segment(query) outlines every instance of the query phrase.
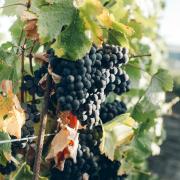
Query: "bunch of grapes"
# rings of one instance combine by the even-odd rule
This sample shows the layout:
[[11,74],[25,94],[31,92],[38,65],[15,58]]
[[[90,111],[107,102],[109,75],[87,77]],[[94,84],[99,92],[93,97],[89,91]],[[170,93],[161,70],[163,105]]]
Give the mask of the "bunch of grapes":
[[[40,118],[40,114],[38,110],[37,109],[35,104],[29,104],[23,103],[22,106],[25,112],[26,118],[25,124],[23,126],[21,130],[21,137],[23,138],[30,137],[34,135],[34,123],[35,123],[39,122]],[[12,155],[15,156],[16,156],[17,153],[22,149],[26,147],[27,143],[27,141],[15,141],[17,142],[13,142],[11,143]],[[13,139],[17,138],[13,136],[11,138]]]
[[63,172],[57,169],[58,168],[53,168],[51,172],[51,180],[57,180],[61,179],[68,180],[74,179],[72,180],[82,180],[85,173],[94,175],[98,173],[99,171],[98,163],[97,162],[98,156],[97,156],[92,152],[91,152],[90,148],[84,145],[81,146],[79,143],[77,156],[77,160],[76,164],[72,159],[66,159]]
[[0,173],[3,175],[8,175],[12,172],[16,170],[16,166],[15,166],[14,162],[10,161],[11,162],[6,162],[8,163],[4,166],[0,164]]
[[[112,161],[100,153],[99,146],[101,142],[102,134],[102,126],[98,123],[100,118],[104,124],[118,115],[125,113],[126,107],[123,102],[115,101],[112,103],[104,103],[105,100],[109,93],[113,92],[119,95],[130,90],[130,81],[128,76],[121,66],[126,64],[128,61],[128,53],[127,49],[112,45],[104,44],[101,49],[93,45],[89,53],[86,54],[83,58],[76,61],[72,61],[56,57],[52,49],[48,50],[49,63],[42,64],[42,67],[34,72],[34,76],[26,75],[24,78],[24,84],[23,88],[32,95],[43,96],[44,92],[42,81],[48,71],[53,76],[59,77],[59,81],[54,82],[51,88],[51,95],[49,101],[49,110],[55,113],[57,109],[59,112],[68,111],[75,115],[81,123],[81,125],[86,125],[86,129],[79,130],[79,143],[77,157],[77,162],[73,162],[72,158],[66,159],[64,166],[63,172],[56,168],[51,169],[51,180],[61,179],[68,180],[72,179],[77,180],[83,179],[84,174],[88,174],[90,180],[100,180],[105,179],[110,180],[121,179],[124,177],[117,176],[117,172],[120,166],[120,163],[116,161]],[[26,123],[22,129],[23,138],[32,134],[31,131],[30,122],[37,122],[39,119],[39,115],[34,105],[28,105],[25,107],[28,117]]]
[[[85,173],[87,173],[89,177],[90,180],[104,180],[102,179],[111,180],[123,180],[125,176],[118,176],[117,173],[120,166],[120,163],[117,161],[113,161],[109,160],[106,156],[101,154],[99,148],[100,142],[101,144],[102,134],[102,129],[101,125],[97,125],[96,127],[94,124],[93,128],[80,129],[79,132],[79,144],[77,156],[77,163],[74,163],[72,159],[67,159],[65,162],[64,170],[62,171],[58,170],[57,168],[53,168],[51,172],[52,176],[51,177],[52,180],[60,179],[69,180],[73,179],[76,180],[82,180]],[[103,103],[100,110],[100,116],[103,122],[103,123],[107,122],[111,120],[118,115],[125,113],[127,109],[125,104],[122,102],[115,100],[114,102],[110,103]],[[107,116],[108,113],[113,115]]]
[[39,84],[39,83],[41,79],[47,72],[47,68],[48,64],[46,63],[47,64],[43,64],[38,70],[34,71],[34,76],[28,74],[24,76],[24,80],[22,88],[23,91],[28,91],[30,95],[38,94],[37,95],[37,96],[42,97],[44,94],[44,89]]
[[126,105],[122,102],[115,100],[114,102],[110,103],[103,103],[100,110],[100,117],[103,123],[105,123],[111,120],[117,116],[123,114],[127,111]]
[[104,44],[103,47],[98,49],[94,45],[89,52],[83,58],[77,61],[71,61],[56,57],[52,52],[49,55],[49,66],[52,72],[60,76],[60,83],[57,82],[55,92],[56,92],[57,102],[60,108],[60,111],[70,111],[77,116],[81,123],[81,124],[85,125],[86,124],[91,125],[99,121],[99,113],[101,105],[105,100],[106,96],[111,92],[114,92],[120,95],[125,92],[129,91],[129,87],[130,83],[128,75],[120,67],[128,62],[128,52],[126,48],[122,48],[118,46]]

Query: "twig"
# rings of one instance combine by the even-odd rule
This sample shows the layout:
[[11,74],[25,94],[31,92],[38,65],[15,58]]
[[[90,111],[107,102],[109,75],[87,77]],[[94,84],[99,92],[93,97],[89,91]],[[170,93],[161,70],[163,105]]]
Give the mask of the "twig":
[[132,55],[128,58],[132,59],[130,58],[135,58],[148,57],[153,56],[150,54],[143,54],[141,55]]
[[36,41],[34,41],[29,53],[29,57],[28,55],[29,59],[30,67],[31,74],[33,74],[33,70],[32,59],[33,57],[32,52],[34,48]]
[[[36,43],[36,41],[33,41],[33,44],[29,52],[29,57],[28,55],[29,59],[30,71],[33,76],[34,71],[33,70],[32,59],[33,57],[32,52]],[[32,97],[33,102],[35,102],[35,92],[34,94],[33,92]]]
[[[18,47],[21,47],[20,46],[23,35],[23,30],[22,28],[21,32],[18,44]],[[18,48],[16,54],[18,54],[19,50],[19,48]]]
[[24,57],[25,53],[25,45],[27,40],[25,39],[24,43],[21,48],[22,48],[21,60],[21,103],[25,102],[24,101],[24,90],[22,88],[23,88],[24,76],[24,61],[25,55]]
[[13,3],[15,4],[10,4],[5,6],[1,6],[0,9],[2,8],[13,7],[11,6],[16,6],[20,5],[21,6],[25,6],[26,7],[28,5],[21,3]]
[[41,115],[40,120],[40,127],[38,136],[37,149],[35,160],[34,166],[33,169],[34,173],[33,176],[33,180],[38,180],[39,178],[40,167],[41,161],[42,152],[44,139],[45,132],[47,120],[48,104],[50,92],[50,89],[52,80],[50,75],[48,73],[46,87],[44,98],[44,103],[43,103]]

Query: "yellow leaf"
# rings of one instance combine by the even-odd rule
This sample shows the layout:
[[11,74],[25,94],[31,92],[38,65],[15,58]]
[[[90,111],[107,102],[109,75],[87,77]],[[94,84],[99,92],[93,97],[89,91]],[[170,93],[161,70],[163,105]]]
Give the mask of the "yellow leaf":
[[103,9],[102,13],[101,14],[97,16],[97,18],[101,25],[102,25],[108,28],[111,28],[113,23],[113,17],[112,16],[107,9]]
[[11,153],[3,151],[3,154],[7,161],[11,161],[12,158]]
[[114,156],[116,149],[123,146],[124,145],[130,144],[134,135],[134,128],[138,127],[137,126],[137,124],[134,119],[129,116],[130,114],[127,113],[116,117],[116,118],[103,125],[103,138],[101,143],[100,146],[101,153],[105,153],[105,154],[109,159],[114,160]]
[[[21,136],[21,129],[25,121],[25,115],[24,111],[21,107],[20,103],[16,95],[13,94],[11,90],[7,88],[5,89],[8,89],[8,94],[7,92],[6,96],[0,95],[0,130],[2,130],[5,132],[9,133],[9,134],[17,137],[18,138],[22,137]],[[8,83],[5,85],[7,86],[10,84]]]

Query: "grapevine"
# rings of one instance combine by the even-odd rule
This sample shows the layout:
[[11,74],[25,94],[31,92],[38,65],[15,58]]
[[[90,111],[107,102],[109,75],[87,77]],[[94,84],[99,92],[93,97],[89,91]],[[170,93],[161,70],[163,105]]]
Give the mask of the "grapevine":
[[[86,0],[82,1],[74,0],[61,1],[49,0],[36,1],[38,0],[27,1],[15,0],[12,4],[11,0],[7,0],[1,8],[3,14],[9,16],[16,15],[16,19],[10,29],[12,41],[4,43],[0,47],[0,82],[1,86],[0,103],[1,108],[0,113],[0,174],[11,179],[26,179],[75,180],[123,180],[127,178],[132,179],[142,173],[148,174],[143,165],[151,153],[150,144],[156,141],[155,127],[157,120],[161,115],[160,110],[164,101],[160,96],[173,89],[172,79],[167,70],[161,68],[160,63],[155,65],[154,58],[149,45],[142,43],[143,37],[149,37],[149,31],[151,27],[147,24],[143,25],[146,18],[139,6],[134,0],[126,2],[116,2],[96,0]],[[131,18],[135,16],[138,8],[139,15],[137,22]],[[161,49],[157,46],[159,57],[163,56]],[[146,84],[142,87],[140,83],[144,77]],[[132,8],[130,12],[127,6]],[[154,37],[158,33],[154,31]]]

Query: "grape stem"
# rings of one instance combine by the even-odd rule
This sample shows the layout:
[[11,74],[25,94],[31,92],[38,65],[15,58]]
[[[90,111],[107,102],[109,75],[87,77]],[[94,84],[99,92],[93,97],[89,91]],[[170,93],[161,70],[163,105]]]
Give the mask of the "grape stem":
[[35,158],[35,161],[33,169],[34,173],[33,176],[33,180],[39,180],[39,176],[41,160],[42,153],[44,140],[45,134],[46,125],[47,121],[48,104],[50,92],[50,90],[52,79],[50,75],[48,73],[47,79],[45,92],[44,97],[44,101],[42,105],[42,109],[40,119],[40,127],[38,137],[37,146],[37,150]]
[[20,5],[21,6],[25,6],[26,7],[28,5],[21,3],[13,3],[15,4],[10,4],[5,6],[1,6],[0,9],[2,8],[13,7],[11,6],[16,6]]
[[22,89],[23,85],[24,77],[24,65],[25,51],[25,46],[27,39],[26,40],[25,38],[24,43],[21,48],[22,51],[21,56],[21,103],[24,103],[24,90]]
[[33,57],[32,52],[36,43],[36,41],[33,41],[33,44],[30,50],[29,54],[28,58],[29,57],[30,68],[31,74],[33,74],[33,70],[32,59]]
[[[21,32],[18,44],[18,47],[20,47],[22,38],[23,36],[23,30],[22,28]],[[19,50],[19,48],[17,48],[17,50],[16,54],[18,54]]]
[[[29,59],[30,71],[33,76],[33,68],[32,61],[33,55],[32,54],[34,47],[36,43],[36,41],[33,41],[33,44],[29,52],[29,57],[28,55]],[[35,93],[33,93],[32,98],[34,102],[35,100]]]
[[130,58],[135,58],[148,57],[153,56],[150,54],[143,54],[141,55],[132,55],[128,58],[132,59]]

